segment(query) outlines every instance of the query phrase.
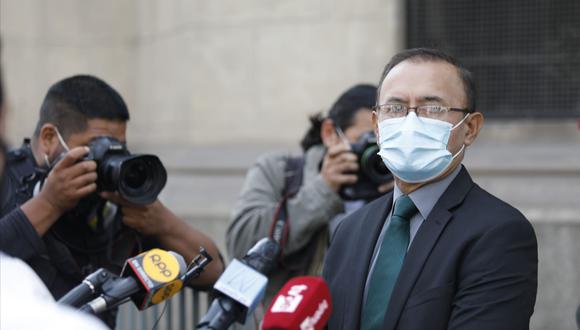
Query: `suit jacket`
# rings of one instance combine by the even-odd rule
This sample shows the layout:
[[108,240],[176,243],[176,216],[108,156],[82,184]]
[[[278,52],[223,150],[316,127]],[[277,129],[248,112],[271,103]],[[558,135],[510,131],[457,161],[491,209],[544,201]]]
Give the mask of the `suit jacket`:
[[[483,190],[473,182],[466,169],[462,168],[460,172],[440,198],[419,229],[407,253],[385,314],[382,329],[528,329],[535,302],[537,287],[537,243],[533,227],[519,211]],[[365,206],[345,219],[337,230],[330,245],[324,268],[324,277],[330,288],[333,304],[333,311],[328,324],[329,329],[359,329],[364,290],[374,248],[385,220],[392,206],[392,192]]]

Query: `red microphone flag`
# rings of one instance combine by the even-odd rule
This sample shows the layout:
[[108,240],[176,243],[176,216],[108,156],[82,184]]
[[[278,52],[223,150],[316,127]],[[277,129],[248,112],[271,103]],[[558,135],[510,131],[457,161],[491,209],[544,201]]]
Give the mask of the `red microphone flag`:
[[286,329],[316,330],[323,329],[330,316],[332,309],[332,305],[329,288],[322,278],[310,276],[299,277],[293,278],[286,283],[273,300],[265,315],[261,328],[265,330]]

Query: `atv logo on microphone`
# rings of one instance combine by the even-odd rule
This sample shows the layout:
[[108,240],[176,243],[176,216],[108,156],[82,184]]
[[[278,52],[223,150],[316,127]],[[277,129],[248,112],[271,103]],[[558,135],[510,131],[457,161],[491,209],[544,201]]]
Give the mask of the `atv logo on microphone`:
[[329,307],[329,305],[326,299],[323,299],[318,306],[318,308],[312,316],[308,316],[300,325],[300,329],[303,330],[315,330],[318,323],[324,314],[325,312]]
[[271,308],[271,313],[294,313],[299,305],[303,298],[302,292],[308,289],[308,286],[301,284],[303,285],[295,285],[290,288],[288,292],[288,296],[280,294],[274,303]]

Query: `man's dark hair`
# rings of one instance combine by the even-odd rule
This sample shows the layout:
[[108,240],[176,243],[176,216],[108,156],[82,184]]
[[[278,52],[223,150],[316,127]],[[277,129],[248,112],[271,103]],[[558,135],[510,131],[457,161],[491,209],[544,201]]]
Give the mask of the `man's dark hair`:
[[34,135],[38,137],[41,128],[45,123],[50,123],[56,126],[65,140],[72,134],[82,132],[87,129],[87,120],[92,119],[102,119],[114,121],[129,121],[129,115],[128,109],[120,94],[104,81],[93,76],[87,75],[77,75],[62,80],[51,86],[47,93],[40,109],[39,120],[36,127]]
[[[360,84],[352,87],[346,91],[335,101],[328,114],[328,118],[332,119],[334,125],[344,131],[352,125],[354,116],[361,108],[371,109],[376,103],[377,90],[376,86],[365,84]],[[301,141],[301,146],[304,152],[314,145],[323,143],[320,136],[322,123],[325,118],[320,113],[309,117],[311,126]]]
[[397,65],[406,60],[415,61],[441,61],[446,62],[456,67],[459,76],[463,83],[468,109],[472,112],[476,110],[476,89],[472,74],[468,69],[455,58],[448,54],[436,49],[424,48],[415,48],[402,51],[393,56],[383,71],[379,84],[379,88],[377,92],[377,99],[379,101],[380,87],[388,73]]

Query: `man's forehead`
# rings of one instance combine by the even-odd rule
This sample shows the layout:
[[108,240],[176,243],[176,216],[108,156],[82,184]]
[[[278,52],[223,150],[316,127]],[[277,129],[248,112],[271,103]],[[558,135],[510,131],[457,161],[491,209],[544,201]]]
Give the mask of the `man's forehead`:
[[402,62],[393,67],[381,84],[380,89],[380,101],[383,103],[390,99],[404,101],[408,101],[408,97],[412,97],[419,101],[431,101],[439,99],[444,100],[450,97],[462,99],[464,102],[466,97],[463,82],[460,77],[458,69],[453,65],[444,61],[414,59],[410,59]]
[[69,138],[70,142],[77,144],[86,144],[95,138],[101,136],[107,136],[112,137],[118,140],[123,143],[127,142],[126,141],[126,122],[122,121],[114,121],[103,119],[87,119],[87,125],[86,129],[82,132],[77,133],[73,133]]
[[395,76],[402,75],[417,74],[423,77],[423,79],[431,79],[440,80],[440,77],[445,76],[448,78],[455,78],[460,81],[460,77],[458,68],[452,64],[442,60],[436,60],[416,58],[412,58],[401,62],[394,66],[385,77],[383,84]]
[[91,119],[87,119],[87,126],[95,128],[116,127],[126,126],[127,121],[119,120],[114,120],[102,118],[89,118]]
[[126,143],[126,140],[124,135],[115,135],[108,133],[110,132],[102,131],[94,131],[90,132],[86,132],[88,133],[84,136],[83,142],[87,143],[99,137],[110,137],[114,138],[118,140],[122,143]]

